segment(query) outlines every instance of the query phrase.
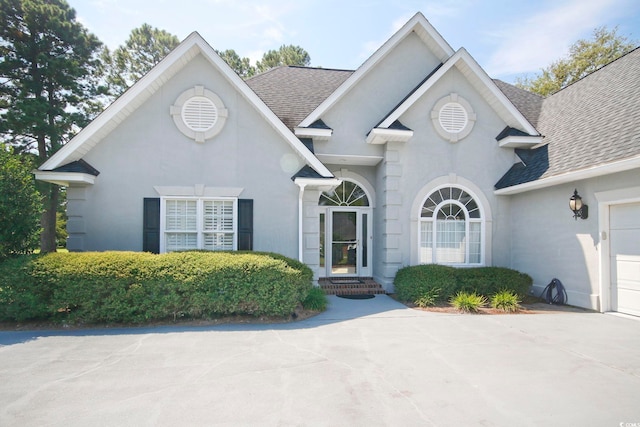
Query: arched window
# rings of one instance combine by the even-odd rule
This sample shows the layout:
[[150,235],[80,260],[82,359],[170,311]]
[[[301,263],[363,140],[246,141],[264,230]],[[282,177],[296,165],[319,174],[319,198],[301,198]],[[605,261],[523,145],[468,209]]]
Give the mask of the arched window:
[[319,204],[321,206],[342,206],[365,207],[370,205],[366,194],[363,188],[351,181],[343,180],[341,184],[334,190],[330,192],[323,192],[320,197]]
[[424,263],[477,265],[483,262],[482,246],[483,232],[483,222],[481,210],[475,199],[463,189],[455,186],[446,186],[433,191],[426,200],[421,208],[420,223],[420,262]]

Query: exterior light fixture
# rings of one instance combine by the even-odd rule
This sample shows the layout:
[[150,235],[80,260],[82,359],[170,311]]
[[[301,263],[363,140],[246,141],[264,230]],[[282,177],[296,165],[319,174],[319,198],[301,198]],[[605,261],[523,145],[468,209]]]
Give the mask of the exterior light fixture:
[[588,206],[582,202],[582,198],[578,194],[577,189],[575,189],[574,194],[570,197],[569,204],[570,209],[574,212],[574,219],[582,218],[583,219],[588,219]]

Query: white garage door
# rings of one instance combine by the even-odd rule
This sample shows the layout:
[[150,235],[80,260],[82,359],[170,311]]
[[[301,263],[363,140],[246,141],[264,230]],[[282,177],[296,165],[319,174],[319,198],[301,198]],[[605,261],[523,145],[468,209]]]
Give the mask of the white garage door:
[[640,203],[610,205],[610,243],[611,265],[612,309],[619,312],[640,316]]

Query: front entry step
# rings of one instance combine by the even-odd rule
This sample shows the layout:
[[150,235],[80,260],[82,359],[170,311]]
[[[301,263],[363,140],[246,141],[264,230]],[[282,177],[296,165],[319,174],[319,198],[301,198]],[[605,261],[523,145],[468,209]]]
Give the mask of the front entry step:
[[320,278],[318,282],[322,290],[328,295],[348,295],[371,294],[385,294],[386,292],[382,286],[369,277],[341,277],[339,278]]

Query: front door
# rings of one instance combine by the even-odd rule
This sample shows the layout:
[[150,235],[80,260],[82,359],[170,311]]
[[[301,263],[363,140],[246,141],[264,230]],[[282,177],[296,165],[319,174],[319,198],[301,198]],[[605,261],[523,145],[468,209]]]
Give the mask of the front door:
[[371,217],[369,209],[355,209],[334,207],[321,214],[321,242],[324,250],[321,256],[321,262],[326,269],[327,276],[331,277],[350,276],[371,276],[371,258],[370,244],[372,236],[370,232],[371,228],[370,223]]

